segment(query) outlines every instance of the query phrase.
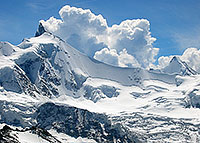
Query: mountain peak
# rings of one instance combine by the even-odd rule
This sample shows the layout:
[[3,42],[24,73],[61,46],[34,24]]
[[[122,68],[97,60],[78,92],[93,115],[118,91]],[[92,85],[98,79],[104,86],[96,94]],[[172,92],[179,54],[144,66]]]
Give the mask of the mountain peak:
[[176,62],[180,64],[182,63],[181,59],[179,57],[175,56],[173,56],[173,57],[170,61],[170,63],[172,63]]
[[14,46],[8,42],[0,42],[0,57],[2,55],[6,56],[10,56],[14,51]]
[[46,32],[47,32],[41,22],[40,22],[37,30],[35,34],[35,37],[37,37],[41,35]]
[[181,60],[179,57],[175,56],[174,56],[169,63],[169,65],[165,67],[162,71],[166,73],[174,74],[187,75],[194,75],[198,73],[190,67],[189,67],[187,63]]

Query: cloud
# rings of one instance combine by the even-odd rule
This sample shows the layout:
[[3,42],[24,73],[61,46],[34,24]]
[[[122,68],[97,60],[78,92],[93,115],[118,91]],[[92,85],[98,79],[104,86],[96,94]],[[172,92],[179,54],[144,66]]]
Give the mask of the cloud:
[[195,70],[200,73],[200,50],[199,50],[196,48],[189,48],[185,50],[183,54],[180,58],[181,58],[181,60],[185,61],[189,66]]
[[[54,7],[55,3],[53,4],[49,2],[51,1],[47,0],[43,1],[45,0],[41,1],[43,2],[37,0],[33,2],[27,2],[26,4],[29,8],[35,12],[40,12],[46,10],[47,10]],[[48,5],[45,4],[48,3]]]
[[116,50],[115,49],[111,49],[111,50],[107,48],[103,48],[102,50],[96,52],[94,56],[94,58],[105,63],[110,64],[116,66],[120,65],[117,63],[119,63],[118,58],[119,55],[118,55]]
[[133,56],[127,53],[126,49],[124,49],[118,54],[116,50],[117,49],[111,49],[105,48],[101,50],[96,52],[94,56],[94,58],[105,63],[110,64],[115,66],[126,67],[141,67],[141,66]]
[[106,63],[118,66],[127,66],[129,67],[140,66],[145,68],[155,62],[155,57],[158,53],[159,49],[152,46],[152,45],[156,39],[151,36],[150,29],[150,25],[149,21],[144,19],[128,20],[123,21],[118,25],[112,25],[110,28],[107,24],[107,22],[102,15],[97,15],[93,14],[90,10],[84,10],[81,8],[71,7],[67,5],[62,8],[59,12],[61,19],[57,19],[52,17],[46,21],[42,20],[41,22],[46,29],[47,30],[59,36],[74,47],[90,56],[95,58]]
[[[200,73],[200,50],[199,50],[196,48],[187,48],[182,55],[175,55],[178,57],[183,61],[185,61],[191,68]],[[163,56],[159,58],[158,61],[159,64],[158,65],[159,68],[163,68],[167,66],[173,57],[174,56]]]
[[200,34],[200,28],[198,27],[195,27],[191,28],[189,31],[188,29],[189,33],[188,31],[187,33],[183,31],[185,33],[179,34],[181,33],[173,33],[173,37],[177,43],[179,48],[184,49],[193,47],[198,48],[200,48],[200,37],[199,32]]
[[134,57],[135,56],[133,56],[129,54],[128,54],[126,49],[123,49],[119,54],[118,60],[119,58],[119,64],[118,65],[122,67],[141,67],[141,66],[138,62]]

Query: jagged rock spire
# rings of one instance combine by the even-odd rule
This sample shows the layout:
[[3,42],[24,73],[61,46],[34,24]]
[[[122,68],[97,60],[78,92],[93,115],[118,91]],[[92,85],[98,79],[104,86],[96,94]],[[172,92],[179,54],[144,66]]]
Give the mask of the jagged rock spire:
[[40,21],[39,26],[35,34],[35,37],[37,37],[41,35],[45,32],[46,32],[46,31],[44,27]]

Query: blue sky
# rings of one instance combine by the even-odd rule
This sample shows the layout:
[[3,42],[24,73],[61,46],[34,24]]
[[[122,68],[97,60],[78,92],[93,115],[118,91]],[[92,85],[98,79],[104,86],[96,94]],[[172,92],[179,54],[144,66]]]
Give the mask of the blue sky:
[[46,20],[52,16],[59,18],[58,12],[60,8],[67,4],[73,6],[84,8],[89,8],[93,13],[98,14],[102,14],[107,21],[109,25],[118,24],[122,21],[127,19],[131,19],[144,18],[149,20],[151,25],[151,30],[153,38],[154,37],[158,39],[154,44],[154,46],[160,48],[158,56],[165,55],[177,54],[181,54],[186,48],[193,47],[200,48],[200,26],[200,1],[198,0],[130,0],[55,0],[1,0],[0,11],[0,41],[8,41],[14,44],[19,44],[23,38],[33,37],[37,28],[39,20],[43,19]]

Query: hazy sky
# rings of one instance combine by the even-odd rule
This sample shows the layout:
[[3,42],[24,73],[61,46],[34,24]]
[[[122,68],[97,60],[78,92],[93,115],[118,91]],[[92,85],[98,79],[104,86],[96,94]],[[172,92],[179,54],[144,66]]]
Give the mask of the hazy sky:
[[145,19],[149,20],[152,36],[158,39],[154,42],[154,46],[160,49],[158,56],[165,55],[177,54],[181,54],[186,48],[193,47],[200,48],[200,4],[200,0],[131,0],[1,0],[0,11],[0,41],[8,41],[14,44],[19,44],[23,38],[28,38],[34,36],[36,29],[37,29],[39,20],[43,19],[46,20],[52,16],[59,18],[58,12],[64,5],[68,5],[73,6],[84,8],[89,8],[93,13],[97,14],[101,14],[107,21],[108,25],[118,24],[122,21],[128,19],[146,18]]

